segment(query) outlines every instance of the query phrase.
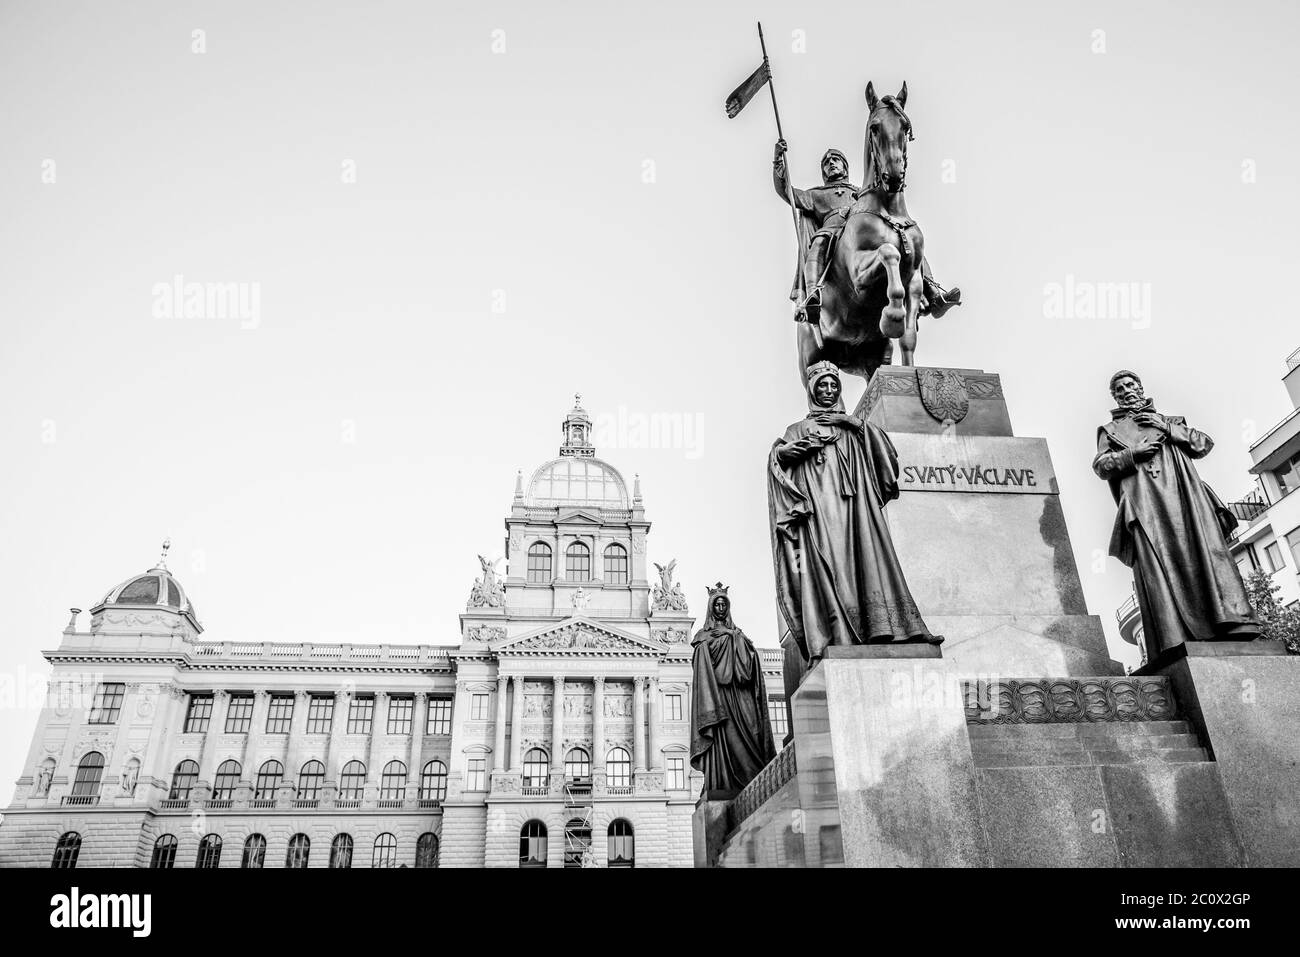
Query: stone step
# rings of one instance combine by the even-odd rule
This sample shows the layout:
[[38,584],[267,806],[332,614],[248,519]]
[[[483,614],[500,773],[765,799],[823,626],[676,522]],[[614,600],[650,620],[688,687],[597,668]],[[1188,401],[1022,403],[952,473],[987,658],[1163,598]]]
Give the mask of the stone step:
[[1209,761],[1208,753],[1202,748],[1181,748],[1175,749],[1054,751],[1046,750],[978,751],[974,753],[974,767],[983,769],[1052,766],[1096,766],[1103,765],[1200,763]]
[[989,738],[973,739],[971,743],[973,752],[1047,751],[1154,750],[1182,750],[1199,748],[1201,744],[1197,736],[1191,733],[1174,734],[1120,736],[1090,736],[1079,738],[1055,737],[1034,737],[1017,740],[1012,738]]
[[972,742],[978,739],[1002,739],[1025,740],[1054,737],[1080,739],[1092,736],[1187,734],[1191,732],[1190,724],[1182,720],[1119,722],[1072,722],[1029,724],[968,724],[967,728]]

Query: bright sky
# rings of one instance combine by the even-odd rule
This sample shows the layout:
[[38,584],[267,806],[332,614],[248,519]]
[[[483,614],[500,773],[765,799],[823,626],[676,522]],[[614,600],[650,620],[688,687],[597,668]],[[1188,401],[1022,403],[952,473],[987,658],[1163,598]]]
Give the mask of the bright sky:
[[[1114,368],[1138,369],[1156,402],[1219,440],[1201,473],[1229,501],[1249,489],[1247,445],[1290,409],[1278,380],[1297,341],[1291,278],[1299,253],[1294,41],[1300,13],[1293,3],[906,3],[656,3],[320,2],[302,7],[149,1],[129,4],[8,2],[0,6],[0,309],[0,449],[1,579],[0,778],[19,777],[41,702],[12,691],[46,668],[39,650],[56,647],[70,605],[88,609],[115,583],[152,565],[162,537],[212,639],[453,643],[480,553],[500,555],[515,473],[553,456],[575,390],[595,417],[623,415],[624,429],[605,427],[603,456],[643,482],[653,560],[679,559],[678,575],[697,611],[707,582],[730,582],[737,620],[760,645],[776,642],[763,466],[770,441],[804,411],[786,297],[795,255],[788,214],[769,182],[774,123],[765,98],[728,121],[723,98],[759,62],[754,19],[764,20],[796,183],[812,186],[825,147],[842,147],[859,177],[866,80],[885,93],[907,79],[914,130],[907,195],[940,281],[962,286],[968,305],[922,328],[919,362],[1000,372],[1018,434],[1048,438],[1088,601],[1127,664],[1137,655],[1114,636],[1114,609],[1129,594],[1129,571],[1104,557],[1114,504],[1088,466]],[[157,287],[176,277],[258,290],[257,318],[155,318]],[[1046,287],[1135,282],[1150,308],[1119,319],[1049,316]],[[690,424],[674,448],[647,447],[636,422]]]

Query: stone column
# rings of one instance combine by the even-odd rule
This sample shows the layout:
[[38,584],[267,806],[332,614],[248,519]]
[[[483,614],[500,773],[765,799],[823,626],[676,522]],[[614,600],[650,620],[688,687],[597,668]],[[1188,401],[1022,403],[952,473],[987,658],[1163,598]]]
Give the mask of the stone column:
[[416,693],[413,700],[412,713],[412,728],[410,752],[410,759],[408,763],[407,794],[409,800],[418,800],[422,768],[422,746],[427,717],[427,694]]
[[663,764],[660,746],[660,735],[662,720],[662,704],[658,679],[653,677],[648,680],[649,708],[648,733],[649,739],[649,752],[648,769],[661,769]]
[[176,731],[178,720],[183,720],[183,715],[178,718],[179,707],[177,702],[185,700],[183,693],[173,684],[163,682],[153,700],[153,724],[150,729],[142,771],[142,778],[146,775],[165,784],[169,788],[174,767],[169,760],[169,744]]
[[525,679],[521,676],[513,676],[513,698],[511,712],[511,732],[509,770],[519,772],[521,764],[522,726],[525,690]]
[[593,772],[604,769],[606,758],[604,740],[605,731],[604,694],[605,677],[601,675],[596,675],[593,680],[593,745],[592,764]]
[[307,711],[310,703],[310,695],[304,691],[296,691],[293,695],[293,709],[289,734],[287,743],[285,777],[292,780],[296,785],[302,762],[301,745],[305,732]]
[[325,783],[331,785],[337,784],[342,764],[341,739],[346,730],[348,713],[352,696],[346,691],[340,691],[335,694],[335,703],[327,754],[325,759],[326,769]]
[[366,788],[365,792],[367,801],[372,800],[383,768],[376,767],[377,757],[381,752],[377,745],[381,734],[386,734],[387,711],[389,703],[390,692],[376,691],[375,696],[369,751],[366,757]]
[[550,772],[554,773],[563,767],[563,716],[564,694],[564,675],[555,675],[553,679],[554,685],[552,709],[552,723]]
[[505,747],[507,712],[506,708],[507,700],[508,676],[498,675],[497,682],[497,697],[495,713],[493,760],[492,766],[494,771],[504,771],[506,767],[505,762],[506,758]]
[[214,690],[213,695],[214,700],[212,712],[204,738],[200,767],[199,780],[211,784],[215,771],[216,735],[223,733],[229,699],[229,693],[223,690]]
[[645,703],[645,676],[634,676],[633,717],[632,727],[633,731],[634,771],[646,771],[645,740],[645,718],[646,714]]

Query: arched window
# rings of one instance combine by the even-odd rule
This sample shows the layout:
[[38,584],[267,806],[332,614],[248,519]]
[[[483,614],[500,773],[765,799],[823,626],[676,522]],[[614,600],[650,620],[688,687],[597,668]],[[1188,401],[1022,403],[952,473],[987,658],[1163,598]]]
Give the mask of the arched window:
[[75,869],[81,845],[81,836],[76,832],[66,832],[57,841],[51,865],[52,869]]
[[627,551],[620,544],[611,544],[604,550],[603,561],[604,581],[611,584],[627,584],[629,575]]
[[340,833],[332,841],[329,868],[347,869],[352,867],[354,843],[353,838],[348,834]]
[[188,800],[198,775],[199,769],[197,762],[190,760],[184,760],[178,764],[174,772],[169,796],[170,800]]
[[154,845],[150,864],[150,868],[161,869],[173,869],[178,843],[177,838],[171,834],[163,834],[157,838]]
[[323,783],[325,768],[323,763],[317,760],[312,760],[305,763],[300,771],[297,795],[298,800],[314,800],[319,798],[319,793]]
[[405,794],[407,771],[406,765],[402,761],[392,760],[384,767],[381,779],[380,799],[387,800],[395,800],[403,798]]
[[439,841],[436,835],[430,832],[426,832],[420,836],[417,842],[415,868],[436,868],[438,864]]
[[212,798],[218,800],[228,800],[233,798],[235,788],[238,784],[242,769],[240,764],[232,759],[225,761],[218,767],[213,786]]
[[543,787],[547,785],[548,765],[548,759],[546,753],[538,748],[533,748],[526,753],[523,763],[523,787]]
[[522,827],[520,835],[520,867],[546,867],[547,855],[547,829],[541,821],[535,820],[530,820]]
[[566,579],[572,581],[589,581],[591,577],[591,553],[587,545],[581,542],[574,542],[567,547],[566,554]]
[[627,819],[619,818],[611,822],[608,829],[608,867],[633,868],[635,859],[633,827]]
[[276,796],[276,791],[282,782],[283,776],[283,765],[277,760],[272,759],[265,762],[259,770],[257,778],[254,799],[259,800],[273,800]]
[[592,836],[589,822],[581,818],[573,818],[565,825],[564,868],[578,868],[595,865],[592,850]]
[[527,555],[527,581],[538,583],[549,583],[552,578],[552,550],[548,544],[541,542],[535,542],[529,547]]
[[446,765],[439,760],[432,760],[425,765],[422,772],[420,796],[422,800],[433,800],[442,801],[446,799],[447,779],[448,773]]
[[208,834],[201,839],[196,860],[195,867],[200,869],[217,868],[220,860],[222,847],[222,838],[215,834]]
[[260,869],[264,867],[267,842],[264,836],[259,834],[251,834],[244,842],[241,864],[241,869]]
[[72,791],[72,797],[93,797],[98,795],[104,766],[104,758],[102,754],[96,751],[92,751],[83,756],[77,768]]
[[285,864],[286,868],[307,868],[310,854],[310,840],[307,835],[300,833],[294,835],[289,841]]
[[591,776],[590,756],[586,750],[580,747],[575,747],[570,750],[565,758],[564,771],[566,778],[573,779],[585,779]]
[[606,759],[607,783],[608,787],[631,787],[631,760],[628,750],[617,746],[609,751]]
[[377,837],[374,844],[372,859],[372,868],[391,868],[397,866],[397,841],[394,835],[390,833],[384,833]]
[[360,800],[363,796],[366,774],[366,766],[358,760],[348,761],[342,770],[338,797],[341,799]]

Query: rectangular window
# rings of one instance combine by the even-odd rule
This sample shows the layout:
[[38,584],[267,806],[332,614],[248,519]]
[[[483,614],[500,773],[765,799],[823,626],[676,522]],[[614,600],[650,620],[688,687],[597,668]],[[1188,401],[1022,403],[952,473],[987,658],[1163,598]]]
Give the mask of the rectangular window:
[[266,733],[289,733],[291,728],[294,704],[294,697],[288,694],[273,694],[271,698],[267,718]]
[[1300,574],[1300,529],[1296,529],[1286,535],[1286,541],[1292,558],[1293,568]]
[[213,707],[213,695],[209,693],[197,693],[190,696],[184,728],[185,733],[202,733],[207,731]]
[[780,742],[788,732],[788,725],[785,699],[769,698],[768,705],[770,722],[774,738]]
[[101,683],[97,687],[92,706],[89,713],[88,724],[113,724],[118,721],[125,689],[125,683]]
[[667,761],[667,781],[666,788],[680,790],[687,788],[687,780],[684,757],[668,756]]
[[312,695],[309,699],[306,733],[313,734],[326,734],[331,732],[334,707],[334,696]]
[[1300,487],[1300,453],[1290,458],[1283,466],[1273,471],[1283,495],[1286,495]]
[[487,720],[489,716],[489,695],[485,693],[476,693],[471,696],[471,714],[470,716],[472,720]]
[[1271,572],[1276,572],[1280,570],[1284,567],[1284,561],[1282,555],[1281,548],[1277,540],[1267,544],[1264,548],[1267,569]]
[[471,758],[468,762],[466,781],[466,791],[485,791],[485,768],[486,758]]
[[449,735],[451,731],[451,720],[452,700],[448,698],[435,698],[431,697],[428,701],[428,712],[426,733],[433,735]]
[[387,727],[387,734],[394,734],[405,735],[411,733],[414,705],[414,698],[405,696],[390,696],[388,700]]
[[254,705],[254,695],[242,693],[238,694],[231,693],[225,724],[225,733],[248,733],[251,729],[251,722]]
[[670,693],[665,695],[665,720],[672,721],[679,721],[683,720],[683,696],[680,694]]
[[348,734],[371,734],[374,708],[374,696],[355,696],[350,703],[347,731]]

